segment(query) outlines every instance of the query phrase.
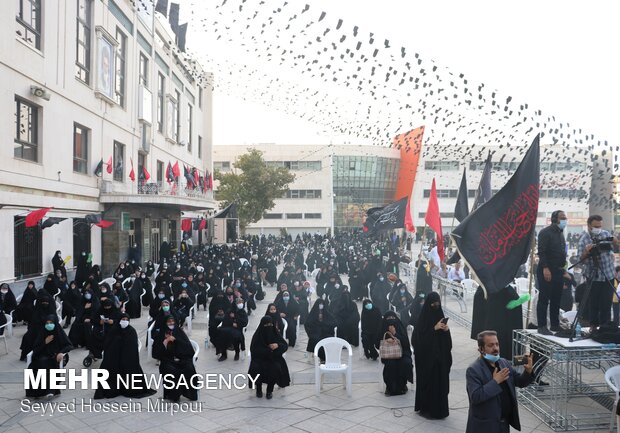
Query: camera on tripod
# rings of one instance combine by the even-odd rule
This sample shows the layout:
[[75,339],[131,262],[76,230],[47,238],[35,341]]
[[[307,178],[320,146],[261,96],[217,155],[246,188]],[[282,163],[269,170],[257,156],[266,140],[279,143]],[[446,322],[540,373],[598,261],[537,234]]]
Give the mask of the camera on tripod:
[[600,256],[601,253],[606,252],[612,251],[613,249],[612,241],[615,240],[613,236],[599,239],[592,239],[593,245],[589,252],[590,256]]

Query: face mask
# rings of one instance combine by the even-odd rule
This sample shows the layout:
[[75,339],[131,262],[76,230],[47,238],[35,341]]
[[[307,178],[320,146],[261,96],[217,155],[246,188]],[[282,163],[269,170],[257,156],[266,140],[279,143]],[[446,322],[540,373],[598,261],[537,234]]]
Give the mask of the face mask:
[[340,287],[340,285],[339,284],[335,284],[334,288],[335,287],[337,289],[341,288]]
[[168,306],[163,306],[162,309],[164,312],[168,312],[170,309],[170,307]]
[[379,280],[379,281],[383,282],[384,281],[384,277],[380,277]]
[[288,302],[290,298],[289,296],[285,296],[284,298],[283,296],[283,300],[286,302]]
[[240,310],[244,308],[244,304],[237,304],[237,308]]
[[0,291],[3,295],[4,294],[8,293],[8,289],[1,289]]
[[86,293],[84,296],[86,300],[90,300],[92,297],[93,296],[89,293]]
[[372,310],[373,306],[373,304],[371,303],[369,303],[365,305],[365,308],[368,310]]
[[55,324],[53,323],[46,323],[45,325],[45,329],[48,331],[53,331],[55,328]]
[[490,362],[495,363],[499,361],[500,357],[500,355],[494,355],[486,353],[483,356],[483,358]]
[[165,295],[164,293],[159,293],[158,296],[159,299],[164,299]]
[[405,293],[405,289],[400,289],[400,293],[403,294]]
[[122,329],[124,329],[129,325],[129,321],[127,320],[120,320],[120,322],[119,322]]
[[107,289],[103,289],[102,288],[101,293],[107,293]]
[[176,327],[175,326],[174,324],[170,324],[169,326],[168,324],[168,328],[171,330],[172,330]]
[[559,223],[559,227],[562,231],[567,225],[567,220],[560,220]]
[[234,287],[236,288],[240,288],[241,287],[241,283],[235,283]]
[[319,307],[320,310],[323,310],[324,309],[324,305],[322,304],[320,304]]
[[600,228],[592,228],[591,231],[592,234],[595,235],[599,235],[601,233],[602,229]]

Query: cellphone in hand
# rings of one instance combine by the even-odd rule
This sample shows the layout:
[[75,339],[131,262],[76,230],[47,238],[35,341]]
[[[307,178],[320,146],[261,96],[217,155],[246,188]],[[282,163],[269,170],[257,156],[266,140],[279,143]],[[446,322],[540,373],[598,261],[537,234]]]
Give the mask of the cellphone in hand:
[[524,355],[515,355],[513,358],[513,366],[519,366],[526,365],[528,362],[528,356]]
[[448,324],[447,323],[449,319],[449,317],[445,317],[440,321],[444,324]]

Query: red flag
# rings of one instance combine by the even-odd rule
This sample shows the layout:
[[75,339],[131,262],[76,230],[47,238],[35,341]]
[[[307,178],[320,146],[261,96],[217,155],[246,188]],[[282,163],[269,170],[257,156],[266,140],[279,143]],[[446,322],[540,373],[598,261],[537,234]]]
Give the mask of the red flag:
[[150,174],[147,170],[145,166],[144,165],[143,170],[144,180],[147,181],[150,179]]
[[437,236],[437,251],[439,256],[442,261],[444,260],[444,253],[443,234],[441,222],[441,218],[438,205],[435,179],[433,179],[430,195],[428,207],[425,218],[425,222],[430,228],[434,230]]
[[199,185],[199,176],[198,171],[195,167],[191,170],[193,170],[194,178],[194,185],[197,186]]
[[207,225],[207,220],[205,219],[203,219],[200,221],[199,230],[203,230],[206,229]]
[[411,215],[411,195],[408,200],[406,208],[405,221],[405,225],[406,231],[413,233],[415,232],[415,228]]
[[208,184],[209,186],[208,188],[209,190],[213,190],[213,177],[211,173],[209,173],[209,180]]
[[46,214],[48,212],[53,208],[50,207],[48,208],[43,208],[38,210],[32,211],[26,216],[25,221],[25,227],[28,227],[27,228],[36,226],[38,223]]
[[113,170],[113,161],[112,156],[110,156],[108,161],[106,165],[106,170],[108,174],[111,174]]
[[172,168],[173,174],[175,178],[179,177],[180,175],[180,171],[178,162],[177,160]]
[[111,221],[106,220],[102,220],[99,222],[94,224],[94,225],[105,229],[113,225],[114,223]]
[[133,181],[135,181],[135,172],[133,166],[133,162],[132,158],[130,158],[131,164],[131,170],[129,174],[129,178]]
[[187,232],[191,231],[192,229],[192,219],[190,218],[185,218],[180,222],[182,222],[181,227],[182,231]]

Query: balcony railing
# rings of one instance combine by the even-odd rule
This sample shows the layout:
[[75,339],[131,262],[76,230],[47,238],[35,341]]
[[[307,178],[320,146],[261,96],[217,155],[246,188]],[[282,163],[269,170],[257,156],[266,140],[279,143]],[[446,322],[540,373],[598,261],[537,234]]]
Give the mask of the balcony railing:
[[201,188],[192,189],[178,183],[158,182],[145,182],[141,181],[136,184],[131,184],[108,181],[102,181],[101,186],[101,193],[110,196],[135,195],[135,194],[149,196],[159,196],[185,198],[210,201],[214,199],[213,191],[207,191],[203,192]]

